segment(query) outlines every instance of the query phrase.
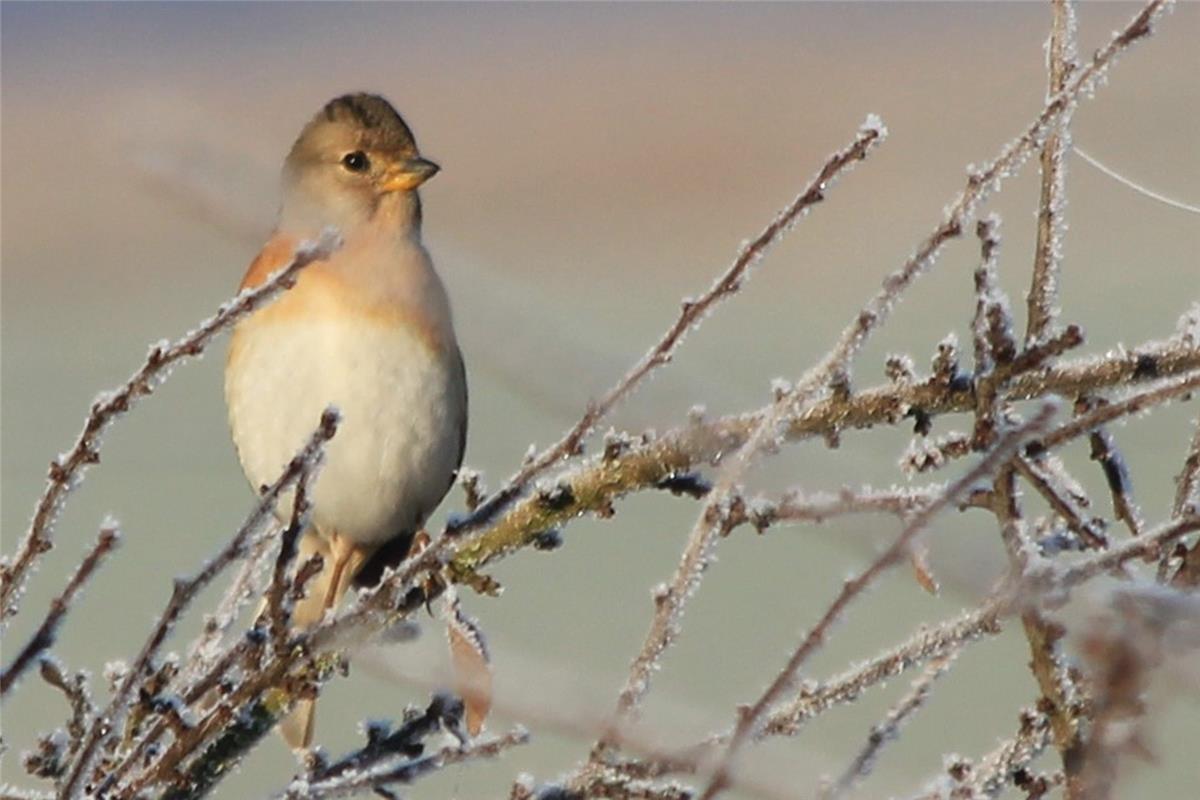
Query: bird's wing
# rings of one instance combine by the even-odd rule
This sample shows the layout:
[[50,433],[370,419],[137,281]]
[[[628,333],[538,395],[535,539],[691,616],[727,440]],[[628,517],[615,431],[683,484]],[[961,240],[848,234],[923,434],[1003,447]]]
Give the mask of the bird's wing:
[[262,285],[273,273],[286,266],[291,260],[294,255],[298,242],[294,237],[275,232],[251,263],[240,284],[239,292]]

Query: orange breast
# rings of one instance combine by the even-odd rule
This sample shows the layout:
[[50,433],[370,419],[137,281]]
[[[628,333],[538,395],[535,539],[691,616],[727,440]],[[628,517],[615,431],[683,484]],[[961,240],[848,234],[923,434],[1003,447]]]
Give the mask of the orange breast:
[[[363,321],[371,321],[385,327],[405,326],[433,353],[442,353],[447,345],[440,327],[415,304],[407,304],[369,285],[373,275],[347,268],[347,261],[361,255],[351,243],[329,260],[312,264],[302,271],[295,286],[242,322],[238,329],[252,328],[261,324],[299,319],[351,315]],[[257,287],[291,260],[299,240],[279,233],[268,241],[249,267],[240,284],[240,290]],[[230,353],[231,360],[238,343],[236,335]]]

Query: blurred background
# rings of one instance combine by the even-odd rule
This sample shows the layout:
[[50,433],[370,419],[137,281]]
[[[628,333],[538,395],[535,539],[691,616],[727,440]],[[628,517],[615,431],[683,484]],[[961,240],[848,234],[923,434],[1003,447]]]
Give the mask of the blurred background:
[[[468,461],[494,486],[515,469],[530,443],[547,444],[662,333],[683,296],[700,292],[871,112],[882,116],[892,136],[764,261],[744,290],[688,339],[674,365],[650,382],[612,421],[630,430],[675,426],[696,403],[716,415],[766,403],[772,377],[798,377],[938,219],[972,162],[983,163],[1027,126],[1044,101],[1046,4],[547,5],[6,4],[2,5],[2,551],[19,541],[51,457],[72,443],[92,396],[125,380],[152,341],[184,333],[229,296],[272,224],[279,164],[302,124],[335,94],[377,90],[395,102],[442,173],[424,189],[427,243],[450,290],[472,385]],[[496,727],[523,720],[535,731],[533,745],[413,788],[412,797],[501,797],[519,770],[550,780],[587,754],[590,720],[607,713],[651,618],[650,586],[669,577],[698,507],[691,501],[649,493],[622,502],[614,521],[573,523],[559,552],[519,554],[496,567],[503,599],[467,598],[490,640],[498,681]],[[121,520],[125,544],[68,620],[55,652],[75,669],[133,655],[177,574],[189,572],[235,529],[253,502],[225,431],[220,348],[179,372],[107,438],[103,464],[74,496],[7,641],[23,641],[108,512]],[[647,734],[679,745],[732,722],[734,704],[753,700],[847,576],[898,529],[892,519],[860,518],[725,540],[650,697]],[[1072,157],[1063,289],[1064,320],[1083,324],[1091,353],[1168,335],[1200,288],[1198,219],[1143,198]],[[1119,171],[1174,198],[1200,201],[1200,5],[1183,3],[1075,115],[1075,143]],[[1023,636],[1013,631],[971,647],[863,788],[863,797],[909,793],[941,768],[943,753],[982,754],[1016,729],[1016,710],[1036,697]],[[932,598],[899,569],[852,609],[807,674],[823,678],[902,640],[921,623],[947,619],[988,592],[1003,559],[993,524],[970,514],[945,516],[930,539],[943,593]],[[317,739],[335,754],[360,741],[356,723],[422,700],[439,675],[443,634],[431,620],[419,644],[365,658],[321,697]],[[860,387],[881,381],[884,355],[909,351],[924,369],[937,341],[954,330],[966,341],[977,245],[971,236],[951,246],[867,350],[854,377]],[[748,753],[744,769],[790,795],[810,793],[822,773],[838,773],[908,682],[907,676],[783,740]],[[750,475],[754,491],[904,482],[896,464],[910,437],[908,428],[847,434],[836,451],[814,441],[788,449]],[[1124,769],[1120,796],[1186,797],[1200,776],[1194,753],[1200,694],[1195,663],[1155,683],[1150,743],[1159,761]],[[1145,515],[1154,522],[1166,514],[1196,408],[1192,403],[1117,428]],[[989,207],[1003,215],[1002,281],[1020,311],[1031,262],[1038,179],[1033,163]],[[58,694],[31,677],[4,710],[3,780],[24,783],[17,754],[67,713]],[[218,791],[219,798],[255,797],[284,785],[295,764],[274,736]],[[1089,56],[1137,7],[1105,3],[1081,7],[1081,51]],[[1067,459],[1109,513],[1098,470],[1078,444]],[[433,523],[463,505],[456,490]],[[935,433],[963,428],[964,420],[942,419]]]

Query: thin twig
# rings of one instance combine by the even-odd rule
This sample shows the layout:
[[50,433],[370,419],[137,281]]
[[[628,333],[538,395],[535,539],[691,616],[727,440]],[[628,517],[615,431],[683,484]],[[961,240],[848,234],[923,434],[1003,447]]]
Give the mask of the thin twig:
[[[1069,111],[1062,118],[1057,128],[1047,136],[1040,153],[1041,187],[1032,283],[1027,302],[1028,314],[1026,346],[1035,344],[1052,331],[1059,309],[1058,284],[1062,258],[1062,241],[1065,230],[1064,213],[1066,201],[1066,153],[1071,145]],[[1051,0],[1053,19],[1047,50],[1048,74],[1047,100],[1064,90],[1068,77],[1075,68],[1077,25],[1072,0]]]
[[854,142],[833,154],[800,194],[754,239],[743,246],[728,269],[698,298],[684,300],[680,314],[659,340],[625,376],[598,400],[590,404],[581,419],[556,442],[535,456],[499,490],[477,507],[472,514],[449,529],[456,533],[463,533],[485,524],[522,492],[531,480],[562,460],[578,453],[582,442],[600,421],[653,371],[669,362],[688,331],[700,324],[714,307],[740,289],[749,270],[813,207],[825,199],[825,192],[841,174],[868,155],[872,148],[886,137],[886,129],[872,117],[860,129]]
[[93,725],[64,784],[62,799],[71,800],[86,790],[87,775],[96,755],[96,750],[106,729],[117,730],[127,710],[127,704],[154,657],[186,607],[220,572],[237,558],[242,556],[253,533],[272,515],[281,496],[317,466],[323,455],[325,445],[336,433],[339,421],[337,412],[328,408],[322,415],[317,428],[298,453],[285,468],[281,476],[262,493],[256,506],[238,531],[219,553],[207,562],[190,578],[175,578],[170,599],[133,664],[102,715],[109,725]]
[[312,263],[329,258],[340,246],[340,238],[335,231],[325,230],[317,241],[298,245],[289,263],[273,274],[260,286],[245,291],[221,306],[216,314],[203,322],[194,330],[172,343],[162,342],[152,346],[143,365],[122,386],[98,396],[92,405],[82,430],[71,449],[51,462],[47,485],[36,505],[29,528],[14,558],[0,569],[0,623],[16,614],[20,595],[29,570],[36,559],[52,548],[55,522],[69,494],[80,482],[89,467],[97,463],[103,435],[113,423],[166,380],[175,364],[200,355],[215,336],[293,285],[300,271]]
[[[1068,794],[1078,790],[1079,758],[1083,745],[1081,729],[1076,710],[1079,687],[1070,674],[1059,646],[1065,631],[1061,626],[1046,618],[1037,604],[1029,603],[1021,611],[1021,619],[1031,656],[1030,669],[1042,693],[1042,701],[1039,706],[1049,720],[1054,740],[1062,761]],[[1001,471],[993,486],[993,508],[1014,574],[1026,575],[1030,565],[1039,555],[1033,542],[1029,541],[1017,494],[1014,468]]]
[[910,691],[890,709],[882,722],[872,727],[867,741],[847,768],[825,796],[831,798],[839,798],[849,791],[863,778],[869,774],[882,748],[897,737],[900,729],[910,716],[922,707],[930,694],[934,682],[948,671],[956,658],[952,653],[934,659],[919,678],[914,682]]
[[1069,492],[1059,485],[1055,475],[1039,460],[1022,457],[1014,459],[1013,464],[1016,470],[1047,502],[1055,513],[1063,519],[1071,531],[1076,534],[1081,545],[1085,547],[1101,549],[1107,546],[1108,540],[1104,527],[1103,520],[1086,516],[1086,512]]
[[1093,411],[1082,415],[1048,433],[1029,445],[1030,454],[1040,453],[1044,450],[1056,448],[1075,438],[1089,434],[1097,428],[1122,417],[1134,414],[1177,397],[1188,394],[1200,387],[1200,372],[1169,381],[1163,382],[1149,389],[1132,394],[1122,401],[1102,405]]
[[1044,715],[1030,711],[1021,713],[1020,729],[1012,739],[1002,744],[983,759],[973,781],[973,790],[979,794],[969,795],[984,798],[995,798],[1010,784],[1019,770],[1030,764],[1039,756],[1049,743],[1049,725]]
[[53,645],[59,624],[70,609],[76,596],[106,556],[117,546],[120,537],[119,530],[115,523],[107,522],[101,529],[96,543],[84,558],[61,593],[51,601],[49,610],[34,634],[0,676],[0,695],[7,694],[17,682],[22,674],[40,654]]
[[[1195,513],[1200,512],[1200,416],[1194,422],[1195,431],[1186,458],[1179,474],[1175,479],[1176,491],[1172,507],[1172,518],[1179,518],[1190,512]],[[1170,583],[1177,587],[1194,587],[1200,584],[1200,539],[1183,552],[1182,559]],[[1165,553],[1160,563],[1160,580],[1164,580],[1169,568],[1169,555]]]
[[923,531],[940,511],[956,502],[980,480],[990,475],[1015,453],[1020,444],[1046,426],[1054,412],[1054,404],[1045,404],[1031,420],[1005,433],[990,452],[971,470],[948,487],[939,499],[915,515],[892,544],[863,571],[847,581],[816,624],[808,632],[782,669],[754,704],[741,711],[733,733],[713,777],[700,795],[701,800],[710,800],[724,789],[728,771],[743,744],[758,731],[762,719],[794,682],[799,669],[824,641],[831,627],[848,605],[887,568],[901,560],[916,536]]
[[1136,538],[1115,546],[1104,552],[1075,562],[1062,568],[1056,573],[1052,567],[1049,573],[1033,576],[1034,581],[1039,584],[1048,581],[1050,585],[1067,589],[1074,587],[1133,560],[1155,558],[1170,544],[1187,535],[1200,529],[1200,514],[1191,514],[1180,518],[1169,520]]
[[[867,689],[896,677],[906,670],[925,662],[959,650],[969,643],[1001,632],[999,622],[1011,603],[1011,597],[998,596],[979,608],[931,628],[923,627],[907,640],[860,666],[811,689],[803,689],[794,700],[773,712],[765,720],[757,736],[794,735],[800,730],[802,723],[819,715],[832,706],[854,701]],[[717,742],[728,741],[728,735],[717,738]]]
[[1099,463],[1109,488],[1115,517],[1126,524],[1131,534],[1135,536],[1140,535],[1143,524],[1139,508],[1133,498],[1133,489],[1126,462],[1112,435],[1103,428],[1097,428],[1088,435],[1091,448],[1090,457]]
[[994,213],[978,222],[975,230],[981,246],[981,263],[974,275],[976,304],[972,327],[975,360],[974,381],[976,392],[976,419],[970,442],[973,449],[982,450],[990,445],[995,435],[999,412],[998,395],[1003,383],[995,378],[996,361],[1006,364],[1012,361],[1014,354],[996,346],[990,321],[996,318],[995,309],[1007,309],[1007,299],[999,289],[997,270],[1000,246],[999,217]]
[[410,784],[422,777],[450,765],[474,759],[495,757],[507,750],[527,742],[530,735],[522,728],[517,728],[501,736],[483,739],[465,744],[449,745],[430,755],[385,764],[381,766],[353,772],[325,781],[312,782],[296,781],[286,790],[273,796],[284,800],[329,800],[395,784]]
[[943,483],[914,488],[900,487],[884,490],[865,487],[855,490],[847,487],[836,493],[819,492],[806,495],[798,489],[788,492],[777,502],[755,502],[747,515],[747,521],[760,530],[779,523],[811,522],[822,523],[833,517],[850,514],[869,513],[889,514],[904,519],[921,510],[933,502],[946,488]]
[[1172,506],[1172,516],[1178,517],[1184,514],[1189,504],[1200,503],[1200,416],[1192,423],[1195,429],[1186,458],[1179,474],[1175,479],[1176,491]]
[[266,593],[266,616],[269,622],[272,639],[277,649],[283,649],[291,622],[292,605],[289,601],[289,590],[288,571],[297,554],[297,543],[307,526],[310,506],[308,499],[308,487],[312,477],[311,472],[305,472],[297,482],[292,503],[292,509],[289,522],[280,535],[280,549],[275,562],[271,580]]

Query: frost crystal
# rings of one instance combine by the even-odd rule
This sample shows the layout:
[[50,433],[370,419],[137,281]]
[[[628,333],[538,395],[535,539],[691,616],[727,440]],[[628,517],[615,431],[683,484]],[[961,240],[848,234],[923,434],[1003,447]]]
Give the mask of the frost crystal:
[[859,131],[864,134],[873,133],[877,135],[881,140],[887,137],[888,133],[888,129],[880,117],[874,113],[870,113],[860,127]]

